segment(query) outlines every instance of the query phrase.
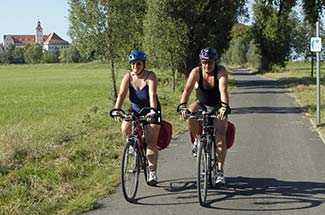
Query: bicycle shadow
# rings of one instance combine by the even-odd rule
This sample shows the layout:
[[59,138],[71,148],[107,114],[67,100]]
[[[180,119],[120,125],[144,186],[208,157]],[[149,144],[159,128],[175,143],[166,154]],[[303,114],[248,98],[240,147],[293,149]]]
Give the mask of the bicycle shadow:
[[[238,176],[240,177],[228,177],[226,186],[213,188],[209,188],[208,193],[208,198],[207,202],[204,206],[204,208],[233,211],[249,211],[253,212],[264,211],[283,211],[300,210],[318,207],[322,206],[325,201],[325,182],[284,181],[273,178],[252,178]],[[136,204],[145,205],[170,205],[193,204],[198,204],[196,185],[196,178],[181,178],[171,180],[161,181],[156,187],[162,189],[157,194],[143,196],[136,199]]]
[[[325,201],[325,182],[288,181],[284,181],[273,178],[267,178],[231,177],[227,179],[227,186],[210,190],[208,194],[208,201],[205,207],[213,209],[237,211],[286,211],[306,209],[321,206]],[[246,202],[248,207],[241,207],[237,205],[243,205],[243,204],[233,204],[237,201]],[[227,204],[232,206],[227,208]],[[237,208],[233,206],[236,205]]]
[[[155,188],[160,189],[157,194],[146,195],[136,198],[133,203],[141,205],[167,205],[194,204],[197,202],[196,187],[196,178],[195,177],[191,178],[182,178],[167,180],[159,181]],[[177,204],[176,202],[177,199]]]

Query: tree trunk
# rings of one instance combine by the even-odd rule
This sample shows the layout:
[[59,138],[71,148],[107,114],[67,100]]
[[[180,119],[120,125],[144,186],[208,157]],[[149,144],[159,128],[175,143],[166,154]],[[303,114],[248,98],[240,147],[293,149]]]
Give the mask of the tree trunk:
[[113,96],[113,104],[115,104],[117,99],[118,94],[117,91],[116,80],[115,71],[115,67],[114,60],[111,60],[111,74],[112,80]]
[[176,85],[175,74],[175,70],[173,62],[172,52],[170,55],[171,57],[170,56],[171,64],[172,78],[172,87],[173,91],[175,91]]
[[269,70],[269,62],[268,57],[264,54],[262,54],[262,61],[261,66],[262,72],[268,72]]

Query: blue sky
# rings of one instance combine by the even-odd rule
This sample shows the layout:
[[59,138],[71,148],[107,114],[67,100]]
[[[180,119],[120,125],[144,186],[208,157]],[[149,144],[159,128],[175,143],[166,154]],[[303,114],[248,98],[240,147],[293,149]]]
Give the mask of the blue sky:
[[70,42],[72,40],[68,37],[67,32],[69,27],[68,12],[69,4],[68,6],[67,0],[15,0],[17,1],[9,0],[0,0],[0,43],[3,43],[3,34],[35,34],[35,29],[38,19],[40,20],[43,28],[43,33],[47,35],[52,32],[57,33],[61,38]]
[[[56,32],[61,38],[70,42],[72,41],[67,34],[68,28],[69,28],[68,11],[69,6],[67,2],[69,0],[15,0],[17,1],[9,0],[1,0],[0,5],[0,43],[3,43],[3,34],[35,34],[35,29],[38,19],[40,20],[42,25],[44,34],[48,34],[52,32]],[[253,0],[249,0],[250,4],[252,4]],[[323,24],[325,18],[323,16]]]

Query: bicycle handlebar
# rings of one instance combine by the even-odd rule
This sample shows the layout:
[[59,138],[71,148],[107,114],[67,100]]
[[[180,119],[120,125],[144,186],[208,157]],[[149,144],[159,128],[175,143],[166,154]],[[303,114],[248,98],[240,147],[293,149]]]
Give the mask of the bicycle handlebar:
[[146,116],[149,111],[153,110],[156,116],[157,114],[158,116],[158,110],[154,109],[156,108],[148,107],[143,107],[138,113],[134,111],[129,112],[129,111],[127,112],[120,108],[115,108],[111,110],[110,111],[110,116],[113,118],[118,117],[122,117],[122,119],[124,119],[128,117],[131,117],[132,120],[136,120],[139,119],[140,121],[144,121],[146,120]]
[[[198,115],[207,115],[212,118],[216,118],[219,110],[220,106],[217,106],[219,105],[213,107],[212,110],[208,111],[207,107],[205,105],[198,103],[200,105],[201,109],[195,112],[191,112],[191,111],[184,107],[182,107],[182,106],[187,103],[181,103],[183,104],[179,104],[177,108],[177,112],[179,112],[183,109],[185,108],[186,110],[186,114],[191,115],[189,116],[194,116],[198,117]],[[221,102],[219,103],[222,105],[226,105],[226,116],[231,113],[231,109],[229,105],[227,103]]]

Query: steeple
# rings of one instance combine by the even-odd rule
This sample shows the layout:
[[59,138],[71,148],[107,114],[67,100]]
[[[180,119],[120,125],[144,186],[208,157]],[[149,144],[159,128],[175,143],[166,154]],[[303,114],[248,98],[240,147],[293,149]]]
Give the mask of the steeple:
[[36,33],[35,38],[36,43],[41,44],[43,44],[43,28],[42,28],[40,20],[38,20],[37,25],[35,31],[36,29]]

